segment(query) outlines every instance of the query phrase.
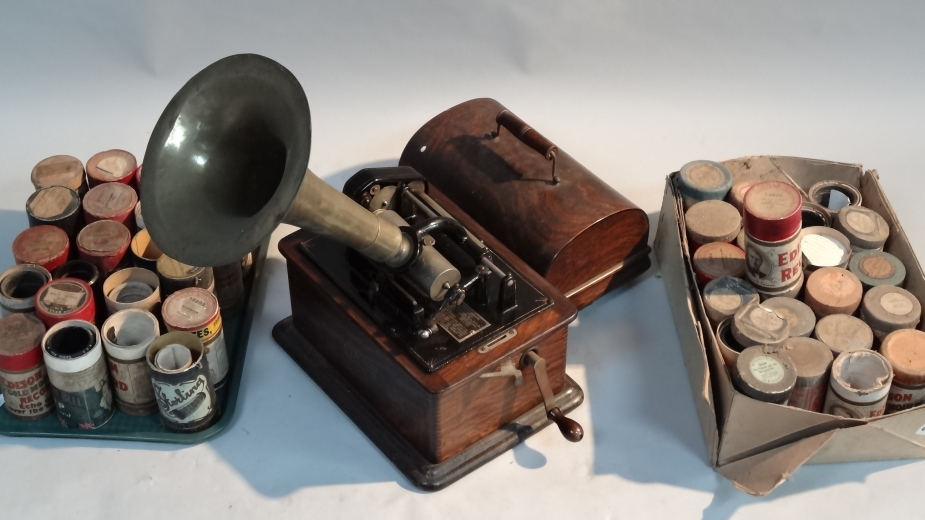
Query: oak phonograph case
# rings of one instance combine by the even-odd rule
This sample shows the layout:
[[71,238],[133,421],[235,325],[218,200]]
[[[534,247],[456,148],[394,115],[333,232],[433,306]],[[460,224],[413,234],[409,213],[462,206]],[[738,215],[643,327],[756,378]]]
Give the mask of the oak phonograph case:
[[582,306],[648,267],[648,226],[645,214],[493,100],[472,100],[435,117],[412,138],[397,167],[360,170],[338,192],[307,170],[312,129],[307,98],[295,77],[276,62],[256,55],[235,55],[216,62],[192,78],[170,101],[153,130],[144,159],[144,219],[153,239],[165,253],[191,265],[214,266],[239,261],[282,221],[302,228],[279,243],[287,263],[293,315],[274,327],[274,337],[287,352],[416,486],[433,490],[443,488],[552,422],[568,440],[578,441],[584,432],[564,414],[582,402],[582,390],[565,374],[568,325]]

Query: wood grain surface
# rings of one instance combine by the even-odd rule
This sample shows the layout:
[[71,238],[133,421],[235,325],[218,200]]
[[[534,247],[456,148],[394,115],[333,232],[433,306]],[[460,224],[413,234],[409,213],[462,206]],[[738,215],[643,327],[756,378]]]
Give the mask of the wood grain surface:
[[[626,275],[618,278],[616,283],[587,283],[629,258],[649,268],[649,256],[634,254],[648,249],[648,218],[644,212],[560,149],[556,154],[556,175],[561,181],[552,183],[552,162],[502,127],[498,133],[497,115],[506,108],[492,99],[475,99],[456,106],[440,114],[426,124],[410,139],[398,163],[413,167],[428,179],[431,185],[443,193],[561,291],[569,295],[589,289],[595,297],[629,279]],[[645,270],[624,264],[623,268],[638,274]],[[573,302],[591,303],[586,295],[573,298]]]
[[576,309],[567,299],[447,200],[437,199],[439,203],[554,301],[554,305],[516,325],[517,335],[500,346],[485,353],[472,350],[431,374],[424,373],[398,344],[351,301],[322,271],[300,246],[308,240],[325,240],[302,230],[280,241],[280,251],[287,260],[294,322],[297,328],[386,419],[424,456],[435,463],[444,461],[474,442],[514,419],[542,401],[537,385],[529,368],[523,369],[524,385],[515,386],[513,377],[480,378],[481,374],[497,371],[508,359],[519,367],[523,352],[536,347],[547,362],[547,372],[554,392],[561,391],[565,380],[567,325],[576,316]]

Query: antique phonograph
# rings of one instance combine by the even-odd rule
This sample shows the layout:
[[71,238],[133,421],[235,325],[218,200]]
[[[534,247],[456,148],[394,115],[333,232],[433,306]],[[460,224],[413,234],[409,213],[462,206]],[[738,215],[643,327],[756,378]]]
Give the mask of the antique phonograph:
[[414,484],[425,489],[441,489],[553,421],[570,441],[581,440],[582,428],[563,414],[582,403],[582,390],[565,375],[567,325],[578,312],[570,301],[410,166],[360,170],[340,193],[307,170],[311,137],[309,105],[296,78],[276,62],[256,55],[237,55],[220,60],[193,77],[171,100],[153,130],[144,159],[145,220],[152,237],[166,254],[193,265],[212,266],[235,262],[250,251],[282,221],[303,228],[280,242],[280,250],[287,260],[293,316],[279,323],[273,333],[279,343]]

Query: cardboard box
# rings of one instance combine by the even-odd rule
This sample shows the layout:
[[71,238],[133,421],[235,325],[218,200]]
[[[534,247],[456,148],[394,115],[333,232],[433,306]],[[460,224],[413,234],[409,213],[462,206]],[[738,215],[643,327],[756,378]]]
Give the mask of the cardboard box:
[[[674,173],[668,177],[655,243],[655,248],[674,317],[711,465],[741,490],[754,495],[766,495],[803,465],[856,461],[925,458],[925,405],[869,420],[848,419],[755,400],[736,391],[718,349],[715,335],[705,312],[688,251],[683,211]],[[884,249],[903,261],[907,269],[905,288],[925,302],[925,278],[921,267],[882,189],[876,170],[864,170],[858,165],[789,157],[757,156],[724,161],[735,177],[758,174],[767,179],[792,179],[806,191],[817,181],[836,179],[859,187],[863,205],[876,211],[891,225],[891,235]]]

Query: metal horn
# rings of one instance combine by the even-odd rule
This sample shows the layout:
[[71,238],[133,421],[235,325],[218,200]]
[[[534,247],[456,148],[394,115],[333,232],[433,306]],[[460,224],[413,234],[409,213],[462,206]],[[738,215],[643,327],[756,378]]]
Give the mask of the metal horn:
[[213,266],[235,262],[257,247],[282,221],[329,237],[393,268],[407,263],[414,253],[411,241],[395,225],[370,212],[311,173],[307,168],[310,153],[311,129],[309,106],[303,89],[292,73],[274,61],[258,55],[244,54],[220,59],[194,76],[174,96],[155,125],[144,156],[144,173],[141,191],[145,223],[155,243],[168,255],[190,265]]

